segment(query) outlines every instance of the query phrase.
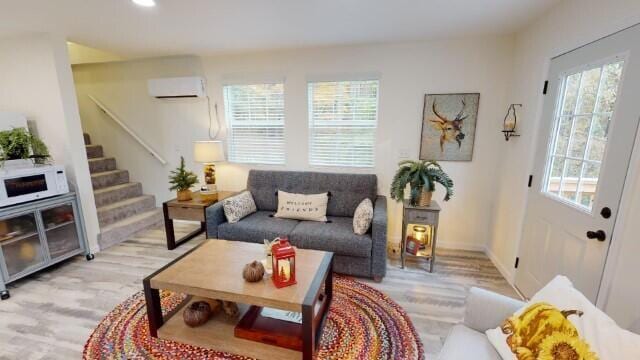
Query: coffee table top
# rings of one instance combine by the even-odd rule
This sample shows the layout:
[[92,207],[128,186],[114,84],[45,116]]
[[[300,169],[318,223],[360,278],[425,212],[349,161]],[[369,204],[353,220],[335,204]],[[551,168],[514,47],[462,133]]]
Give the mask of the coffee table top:
[[296,248],[296,276],[297,284],[279,289],[275,287],[271,278],[266,275],[261,281],[254,283],[246,282],[242,277],[242,270],[247,263],[264,258],[264,246],[259,244],[222,240],[207,240],[151,276],[150,283],[152,288],[223,300],[300,312],[303,304],[313,300],[328,268],[333,256],[331,252]]

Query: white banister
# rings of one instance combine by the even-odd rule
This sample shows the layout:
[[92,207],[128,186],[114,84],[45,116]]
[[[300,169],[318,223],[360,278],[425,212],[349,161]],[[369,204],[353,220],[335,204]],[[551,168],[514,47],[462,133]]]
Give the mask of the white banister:
[[91,95],[87,95],[100,109],[121,127],[131,136],[143,147],[155,158],[163,165],[167,165],[167,161],[161,156],[148,144],[141,138],[130,128],[123,122],[103,104],[101,102]]

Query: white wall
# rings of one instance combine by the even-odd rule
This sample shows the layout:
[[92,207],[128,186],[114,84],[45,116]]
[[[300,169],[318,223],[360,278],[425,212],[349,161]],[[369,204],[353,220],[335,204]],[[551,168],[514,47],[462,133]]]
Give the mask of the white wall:
[[[515,273],[513,266],[518,251],[527,195],[526,183],[531,170],[538,122],[540,118],[543,98],[541,93],[543,82],[546,78],[549,61],[555,56],[640,21],[640,2],[633,0],[573,0],[562,2],[530,26],[519,33],[516,38],[515,59],[509,101],[524,104],[518,123],[522,136],[511,143],[502,161],[505,165],[499,176],[493,232],[488,245],[488,253],[509,280],[513,281]],[[623,327],[640,318],[640,309],[637,305],[640,294],[640,282],[632,278],[640,269],[637,259],[640,252],[640,243],[634,235],[640,233],[640,224],[636,222],[617,223],[616,231],[605,275],[605,286],[599,297],[599,302]],[[629,206],[621,208],[621,219],[626,218],[638,213],[640,206],[640,176],[634,175],[628,179],[624,197],[629,200]],[[640,155],[636,154],[630,168],[637,169],[640,165]]]
[[120,61],[125,60],[125,58],[113,53],[97,49],[72,42],[67,42],[68,54],[70,62],[73,65],[79,64],[98,63]]
[[[484,249],[492,222],[493,204],[496,188],[493,175],[500,164],[499,155],[506,146],[500,132],[502,119],[507,108],[507,85],[511,76],[512,37],[485,38],[406,44],[323,48],[209,57],[201,59],[212,102],[218,104],[220,119],[224,124],[222,85],[229,81],[258,81],[277,78],[285,80],[285,108],[287,165],[283,167],[259,167],[277,169],[335,171],[350,171],[349,169],[313,168],[308,167],[308,125],[306,85],[308,79],[346,79],[364,74],[374,74],[380,77],[380,103],[375,168],[367,171],[379,175],[379,193],[387,194],[401,152],[407,152],[412,159],[418,156],[424,93],[480,92],[481,96],[473,162],[448,162],[443,164],[456,183],[456,195],[444,208],[441,220],[440,245],[470,249]],[[109,155],[115,155],[120,167],[131,170],[134,179],[143,182],[146,192],[156,194],[161,201],[173,195],[166,190],[166,177],[169,169],[176,165],[179,154],[183,154],[194,170],[200,173],[200,165],[192,163],[192,140],[207,139],[208,121],[205,100],[151,100],[146,94],[146,78],[198,74],[200,66],[196,58],[175,58],[151,59],[120,63],[73,66],[84,127],[98,143],[102,143]],[[170,166],[162,168],[92,106],[86,99],[87,93],[95,93],[105,103],[170,160]],[[244,188],[249,167],[230,164],[218,165],[218,182],[221,189],[238,190]],[[390,202],[390,237],[397,241],[400,236],[400,206]],[[434,198],[440,200],[444,195],[440,189]]]
[[72,76],[64,38],[53,35],[36,34],[10,38],[0,39],[0,110],[25,114],[30,122],[35,123],[39,135],[48,146],[54,161],[65,166],[69,180],[76,188],[84,214],[87,233],[92,250],[97,251],[98,224],[86,155],[83,144],[80,120],[78,113]]

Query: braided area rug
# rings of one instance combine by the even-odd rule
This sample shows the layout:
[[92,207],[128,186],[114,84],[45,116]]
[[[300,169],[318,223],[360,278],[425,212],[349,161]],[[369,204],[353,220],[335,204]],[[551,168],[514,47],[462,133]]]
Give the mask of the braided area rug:
[[[387,296],[369,286],[344,276],[334,276],[334,296],[321,341],[317,359],[400,359],[404,360],[424,359],[423,346],[414,327],[405,311]],[[120,304],[103,319],[89,338],[85,345],[83,359],[197,359],[244,360],[250,358],[149,337],[144,294],[142,290]],[[161,301],[164,312],[169,312],[183,301],[185,295],[162,291]]]

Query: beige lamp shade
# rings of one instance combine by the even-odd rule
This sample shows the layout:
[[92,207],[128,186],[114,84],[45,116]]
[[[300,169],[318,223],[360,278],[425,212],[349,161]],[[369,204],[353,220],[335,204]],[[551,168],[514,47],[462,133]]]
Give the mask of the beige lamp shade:
[[223,146],[221,141],[194,141],[194,158],[195,162],[204,163],[211,163],[223,161],[225,160]]

